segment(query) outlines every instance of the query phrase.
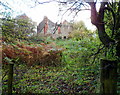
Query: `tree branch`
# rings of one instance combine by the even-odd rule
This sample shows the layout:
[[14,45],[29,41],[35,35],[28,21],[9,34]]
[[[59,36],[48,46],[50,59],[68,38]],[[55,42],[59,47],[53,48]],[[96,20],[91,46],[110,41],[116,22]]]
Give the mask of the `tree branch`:
[[95,25],[97,27],[98,31],[99,38],[103,44],[107,47],[109,47],[110,44],[115,42],[114,41],[114,40],[111,39],[105,31],[105,24],[103,20],[104,20],[104,14],[105,4],[106,6],[107,2],[101,2],[101,5],[98,13],[97,14],[96,7],[96,3],[94,2],[89,2],[88,4],[90,5],[91,9],[91,23]]
[[[95,54],[95,56],[100,53],[101,50],[104,49],[104,45],[102,48],[98,48],[98,51],[95,53],[90,55],[89,57],[94,56]],[[100,46],[101,46],[101,45],[100,44]]]
[[94,2],[89,2],[88,4],[90,5],[91,9],[91,23],[96,26],[97,26],[98,22],[98,14],[96,8],[96,3]]

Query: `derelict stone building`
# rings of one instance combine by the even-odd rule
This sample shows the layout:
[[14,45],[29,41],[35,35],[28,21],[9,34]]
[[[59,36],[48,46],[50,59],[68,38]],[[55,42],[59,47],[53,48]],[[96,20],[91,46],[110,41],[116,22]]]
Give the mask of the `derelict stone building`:
[[66,20],[62,23],[59,24],[55,23],[54,23],[45,16],[43,20],[41,21],[37,27],[37,35],[40,36],[50,36],[55,39],[59,37],[66,38],[68,38],[68,36],[72,31],[72,25],[68,22]]

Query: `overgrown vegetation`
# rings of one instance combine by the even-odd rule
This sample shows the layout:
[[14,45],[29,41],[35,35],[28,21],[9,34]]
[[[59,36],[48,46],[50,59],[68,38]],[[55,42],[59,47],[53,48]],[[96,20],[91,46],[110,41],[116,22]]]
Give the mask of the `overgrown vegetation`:
[[[88,46],[89,40],[90,39],[86,40],[86,39],[79,41],[73,40],[75,39],[70,39],[63,42],[63,40],[57,41],[58,45],[62,46],[63,47],[67,49],[62,53],[62,63],[64,63],[62,66],[58,65],[57,67],[49,66],[45,66],[37,65],[30,67],[29,68],[24,65],[26,64],[15,65],[14,77],[15,79],[14,84],[15,92],[18,93],[29,93],[27,92],[36,93],[77,93],[75,92],[84,93],[94,93],[96,92],[95,88],[97,88],[97,84],[99,80],[99,66],[98,57],[97,57],[94,63],[94,58],[91,57],[91,54],[94,54],[94,51],[97,51],[97,47],[100,45],[97,43],[92,45],[91,42]],[[91,53],[91,49],[95,50]],[[92,47],[87,47],[90,45]],[[53,59],[52,59],[53,61],[55,60]],[[24,82],[24,86],[23,84]]]
[[[79,22],[74,24],[73,27],[73,32],[69,35],[69,39],[58,39],[54,40],[49,37],[44,38],[40,38],[34,35],[33,36],[34,30],[33,22],[29,19],[20,19],[19,16],[15,19],[1,19],[2,23],[3,22],[1,30],[2,30],[3,38],[1,39],[3,44],[3,66],[2,71],[3,93],[7,93],[8,70],[8,66],[12,61],[14,64],[14,68],[13,93],[19,94],[17,93],[43,93],[41,94],[50,93],[68,93],[66,94],[75,93],[99,93],[100,86],[99,82],[100,72],[99,73],[100,65],[100,59],[102,58],[110,60],[110,59],[114,60],[119,59],[120,54],[119,51],[119,42],[120,44],[119,37],[119,22],[116,22],[116,27],[114,27],[117,32],[111,33],[113,32],[110,23],[113,22],[112,14],[110,14],[108,18],[107,16],[107,12],[106,12],[104,21],[108,22],[105,27],[104,31],[108,38],[110,35],[110,41],[109,43],[104,43],[109,45],[109,48],[102,44],[99,39],[99,37],[103,43],[104,38],[101,36],[98,37],[97,32],[101,33],[99,32],[102,30],[94,31],[95,32],[90,31],[85,27],[83,22]],[[116,3],[113,3],[114,6],[108,6],[113,8],[113,7],[117,8],[118,11],[120,8]],[[111,42],[111,38],[117,41],[117,44],[109,44]],[[119,21],[119,14],[115,18]],[[92,9],[92,3],[88,3],[91,7]],[[109,21],[110,17],[112,21]],[[104,20],[102,18],[102,20],[100,22]],[[103,25],[103,22],[102,24],[99,25]],[[117,6],[119,7],[114,7]]]
[[83,23],[83,26],[79,26],[79,24],[75,24],[74,26],[74,30],[70,35],[69,39],[64,39],[54,40],[48,37],[49,38],[39,38],[34,36],[29,38],[29,42],[28,39],[23,41],[23,40],[19,41],[17,40],[13,42],[8,44],[7,41],[3,44],[3,92],[7,92],[7,65],[9,64],[8,60],[14,62],[14,76],[13,89],[13,93],[96,93],[97,90],[99,86],[98,84],[99,80],[99,57],[103,54],[101,49],[101,54],[97,54],[98,50],[103,46],[100,46],[100,42],[96,34],[86,29]]

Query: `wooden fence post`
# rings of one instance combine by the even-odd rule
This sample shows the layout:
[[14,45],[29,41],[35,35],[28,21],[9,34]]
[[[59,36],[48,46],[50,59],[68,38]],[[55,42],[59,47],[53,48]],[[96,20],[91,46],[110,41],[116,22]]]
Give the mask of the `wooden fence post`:
[[101,60],[101,71],[100,80],[101,84],[100,89],[100,93],[104,95],[105,94],[116,94],[117,92],[117,61],[113,61],[102,59]]
[[12,87],[13,75],[13,68],[14,64],[9,64],[8,67],[9,71],[8,76],[8,94],[11,95],[12,95]]

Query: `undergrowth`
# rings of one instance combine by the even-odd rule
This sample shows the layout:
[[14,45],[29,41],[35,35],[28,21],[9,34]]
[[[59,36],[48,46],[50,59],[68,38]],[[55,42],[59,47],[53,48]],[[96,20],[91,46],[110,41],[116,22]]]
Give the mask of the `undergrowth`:
[[[57,44],[56,45],[61,47],[65,49],[61,51],[62,55],[62,59],[59,61],[63,64],[61,65],[55,66],[49,65],[49,66],[37,64],[30,67],[29,67],[24,64],[15,64],[14,67],[14,74],[13,89],[13,93],[96,93],[97,89],[98,89],[99,77],[99,57],[103,55],[100,54],[94,55],[97,51],[100,45],[99,41],[97,39],[93,39],[95,40],[84,38],[86,39],[78,40],[74,39],[58,40],[52,41]],[[7,88],[7,75],[5,76],[3,80],[3,91],[6,92]],[[53,61],[54,59],[55,58],[50,58],[52,59],[47,59]],[[52,42],[52,46],[54,46],[53,44]]]

